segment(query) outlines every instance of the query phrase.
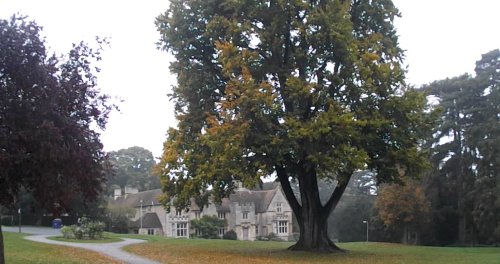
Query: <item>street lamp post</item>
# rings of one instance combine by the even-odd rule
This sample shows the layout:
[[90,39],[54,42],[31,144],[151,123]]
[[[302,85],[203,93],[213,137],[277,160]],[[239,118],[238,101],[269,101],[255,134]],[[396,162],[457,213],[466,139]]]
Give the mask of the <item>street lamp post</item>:
[[19,233],[21,233],[21,208],[19,208],[18,211],[18,216],[19,220],[18,218],[19,222],[18,224],[19,228]]
[[366,225],[366,242],[369,242],[369,222],[367,220],[363,220],[363,223],[367,224]]
[[143,201],[141,198],[140,203],[140,227],[139,234],[140,234],[141,229],[142,231],[143,223],[142,215],[143,207]]

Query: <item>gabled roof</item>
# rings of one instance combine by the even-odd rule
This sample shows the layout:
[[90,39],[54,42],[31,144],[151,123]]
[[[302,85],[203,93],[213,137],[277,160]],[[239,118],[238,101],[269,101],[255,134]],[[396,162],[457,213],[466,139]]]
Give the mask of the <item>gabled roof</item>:
[[129,207],[131,208],[136,207],[140,207],[141,201],[142,199],[142,202],[143,206],[156,205],[161,205],[158,199],[158,198],[162,193],[161,189],[156,189],[152,190],[141,192],[134,194],[129,194],[119,197],[115,200],[110,202],[113,204],[119,206]]
[[223,198],[221,202],[221,204],[216,204],[216,211],[219,212],[230,212],[230,203],[231,203],[229,199],[227,198]]
[[[157,213],[152,212],[148,212],[144,214],[142,218],[142,227],[145,228],[162,228],[162,225],[157,214]],[[132,222],[130,224],[131,229],[132,228],[140,228],[140,219],[137,220]]]
[[[216,210],[218,212],[230,212],[230,203],[231,203],[228,198],[223,198],[220,204],[215,204]],[[191,198],[190,203],[190,210],[195,211],[200,211],[200,206],[196,203],[194,198]]]
[[267,211],[268,208],[278,189],[276,188],[271,190],[257,191],[251,191],[246,189],[238,190],[234,193],[230,195],[229,202],[244,203],[255,203],[255,209],[256,213],[261,213]]
[[[217,212],[230,212],[230,204],[234,202],[239,203],[251,203],[255,204],[255,209],[257,213],[266,212],[279,187],[279,184],[274,189],[266,190],[250,190],[242,188],[237,190],[227,198],[222,199],[221,204],[215,204]],[[140,207],[141,201],[144,206],[155,205],[161,205],[157,198],[162,194],[161,189],[156,189],[122,196],[110,202],[118,206],[131,207],[129,208]],[[191,205],[190,210],[200,210],[199,206],[191,198]]]

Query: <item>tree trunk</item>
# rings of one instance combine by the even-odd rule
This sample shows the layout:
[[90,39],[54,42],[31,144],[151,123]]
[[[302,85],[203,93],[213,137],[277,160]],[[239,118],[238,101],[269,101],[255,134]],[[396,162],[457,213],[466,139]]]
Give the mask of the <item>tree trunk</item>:
[[297,200],[290,186],[288,175],[283,167],[277,166],[277,174],[282,186],[286,197],[290,204],[297,219],[300,229],[300,236],[298,242],[289,248],[290,250],[305,251],[328,252],[343,252],[345,251],[336,246],[334,242],[329,239],[328,234],[328,223],[327,219],[338,203],[346,187],[352,173],[343,174],[343,181],[338,183],[333,192],[330,198],[325,205],[322,205],[319,194],[316,171],[313,166],[308,166],[300,163],[295,169],[298,175],[299,186],[300,190],[300,204]]
[[1,226],[1,222],[0,225],[0,264],[5,264],[4,250],[3,235]]
[[332,241],[331,241],[328,235],[328,227],[327,214],[319,212],[318,208],[309,208],[309,210],[303,208],[303,212],[301,217],[296,217],[299,223],[300,231],[300,236],[298,242],[289,248],[291,250],[306,251],[329,252],[345,252],[341,249]]
[[459,219],[459,227],[458,231],[459,235],[458,236],[459,242],[461,245],[465,245],[467,243],[467,239],[466,235],[467,231],[467,226],[465,213],[459,208],[460,212],[458,213],[460,214]]

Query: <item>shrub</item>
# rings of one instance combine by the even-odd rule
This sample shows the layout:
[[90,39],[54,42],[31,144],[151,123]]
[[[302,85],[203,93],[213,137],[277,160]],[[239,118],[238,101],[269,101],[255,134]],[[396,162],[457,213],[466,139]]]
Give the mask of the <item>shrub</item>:
[[285,241],[282,238],[278,237],[275,233],[271,232],[272,233],[269,233],[267,237],[269,241],[275,241],[280,242]]
[[13,216],[1,216],[0,224],[6,226],[12,226],[14,223]]
[[105,224],[101,222],[97,222],[90,222],[86,225],[88,237],[91,239],[102,238],[105,226]]
[[201,218],[192,220],[191,223],[192,227],[199,230],[201,234],[199,237],[209,239],[215,239],[219,238],[219,229],[224,227],[226,225],[226,221],[222,219],[220,219],[216,216],[211,216],[205,215]]
[[223,235],[223,239],[232,240],[237,240],[237,235],[235,231],[234,230],[230,230],[228,231]]
[[73,239],[73,238],[78,239],[86,239],[84,238],[93,239],[102,238],[105,225],[101,222],[97,221],[92,221],[86,217],[82,217],[79,222],[79,226],[75,225],[61,227],[61,231],[64,238]]
[[112,205],[108,205],[106,214],[105,221],[107,227],[107,231],[110,231],[116,233],[129,233],[129,219],[134,217],[136,212],[135,209],[121,206]]
[[70,226],[64,226],[60,229],[62,234],[64,238],[68,239],[72,239],[76,237],[75,236],[76,226],[74,225]]

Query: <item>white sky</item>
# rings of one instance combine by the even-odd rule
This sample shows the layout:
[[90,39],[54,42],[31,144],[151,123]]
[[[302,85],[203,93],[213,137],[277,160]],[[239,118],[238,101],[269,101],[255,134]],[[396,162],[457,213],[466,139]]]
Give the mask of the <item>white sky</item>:
[[[172,59],[166,52],[158,51],[155,44],[159,38],[154,23],[155,17],[167,9],[169,1],[149,0],[138,1],[134,0],[111,1],[107,0],[88,0],[84,1],[68,0],[0,0],[0,17],[5,19],[18,12],[35,20],[43,27],[48,46],[58,53],[65,53],[71,48],[71,44],[84,40],[93,45],[94,36],[109,37],[111,44],[103,54],[103,59],[98,66],[102,69],[98,81],[99,87],[106,93],[124,102],[118,103],[121,111],[110,116],[107,128],[101,138],[107,151],[116,150],[133,146],[140,146],[152,151],[156,157],[160,156],[167,128],[176,125],[173,108],[166,95],[176,80],[169,72],[168,65]],[[500,0],[476,0],[472,1],[460,0],[393,0],[404,17],[396,21],[401,47],[406,50],[406,62],[409,68],[408,77],[409,83],[418,85],[468,72],[473,73],[475,62],[480,59],[480,55],[494,49],[500,48],[500,35],[498,31],[500,24]]]

